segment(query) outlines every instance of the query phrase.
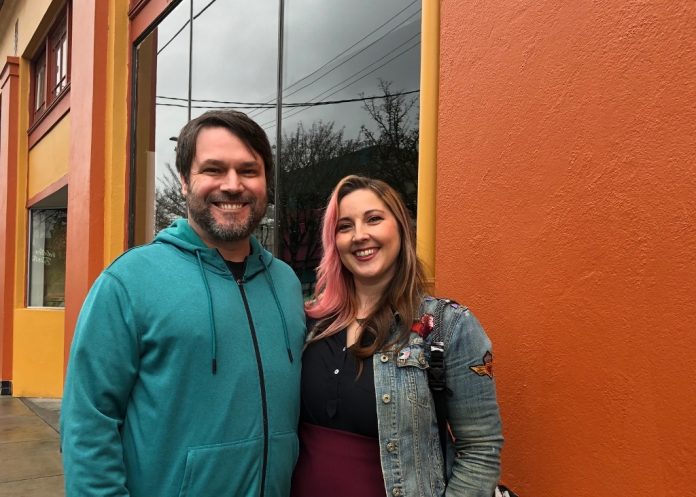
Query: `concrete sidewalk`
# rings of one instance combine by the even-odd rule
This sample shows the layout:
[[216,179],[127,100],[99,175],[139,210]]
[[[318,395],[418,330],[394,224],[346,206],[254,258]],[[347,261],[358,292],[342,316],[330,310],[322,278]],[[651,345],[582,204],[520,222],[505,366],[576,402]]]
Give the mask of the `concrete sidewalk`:
[[2,396],[0,400],[0,497],[64,497],[63,472],[59,448],[58,421],[60,406],[60,399],[24,399]]

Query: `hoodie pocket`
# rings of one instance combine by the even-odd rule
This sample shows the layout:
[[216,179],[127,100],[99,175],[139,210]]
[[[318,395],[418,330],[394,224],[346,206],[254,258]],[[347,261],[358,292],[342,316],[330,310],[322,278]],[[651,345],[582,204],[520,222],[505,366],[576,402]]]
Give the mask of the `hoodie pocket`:
[[190,448],[187,455],[184,475],[179,497],[230,497],[259,495],[261,480],[261,472],[263,453],[263,438],[259,438],[233,443],[212,445]]

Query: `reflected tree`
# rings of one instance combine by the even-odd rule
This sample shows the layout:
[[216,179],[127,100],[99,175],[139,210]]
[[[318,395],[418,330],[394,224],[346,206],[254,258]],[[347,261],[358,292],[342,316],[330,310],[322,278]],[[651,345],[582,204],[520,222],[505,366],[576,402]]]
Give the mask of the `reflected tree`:
[[379,87],[383,94],[383,98],[365,101],[363,107],[376,125],[375,132],[363,125],[361,129],[365,148],[372,148],[375,156],[373,176],[382,179],[399,190],[412,213],[416,213],[416,196],[418,173],[418,154],[419,132],[417,123],[411,123],[411,117],[414,108],[418,103],[418,98],[406,98],[401,91],[395,92],[391,90],[391,82],[380,80]]
[[180,217],[186,217],[187,213],[185,199],[181,191],[181,186],[178,174],[169,163],[165,163],[166,170],[163,177],[158,178],[158,183],[155,196],[155,234],[170,225],[172,221]]
[[320,236],[322,208],[332,188],[336,183],[337,168],[332,166],[359,150],[361,143],[357,140],[344,138],[344,128],[336,129],[333,122],[317,121],[307,130],[301,122],[292,134],[283,134],[280,156],[280,200],[282,207],[281,229],[283,248],[282,257],[293,267],[304,284],[313,281],[314,270],[320,257]]
[[314,270],[321,256],[320,235],[322,211],[331,191],[340,179],[349,174],[359,174],[387,181],[401,193],[411,211],[415,213],[416,205],[418,147],[418,124],[411,119],[419,99],[405,97],[402,92],[393,91],[390,82],[380,80],[379,87],[383,95],[377,99],[366,99],[363,108],[372,124],[362,126],[356,139],[345,139],[343,128],[337,130],[334,122],[315,121],[309,128],[300,123],[293,132],[282,136],[280,158],[280,187],[282,251],[280,255],[294,268],[307,291],[314,280]]
[[312,124],[311,128],[307,130],[302,123],[299,123],[295,131],[290,135],[284,134],[282,144],[280,161],[284,172],[291,172],[314,166],[354,151],[360,146],[357,140],[344,139],[344,129],[335,130],[335,122],[324,122],[320,120]]

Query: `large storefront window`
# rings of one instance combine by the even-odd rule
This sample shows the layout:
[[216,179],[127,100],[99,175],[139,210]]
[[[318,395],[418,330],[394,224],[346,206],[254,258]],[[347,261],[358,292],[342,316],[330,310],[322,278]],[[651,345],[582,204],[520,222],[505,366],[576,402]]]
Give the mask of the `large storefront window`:
[[[183,0],[165,18],[136,45],[136,95],[134,164],[131,194],[131,244],[144,244],[175,218],[184,216],[186,211],[175,166],[175,139],[186,122],[210,109],[231,107],[247,112],[254,102],[269,101],[266,105],[275,106],[274,94],[277,83],[277,59],[278,5],[272,2],[249,2],[242,0],[197,1]],[[258,233],[260,240],[272,248],[272,215],[269,213]],[[271,139],[275,136],[272,123],[264,128]]]
[[[27,305],[33,307],[64,307],[66,258],[67,208],[65,208],[67,197],[67,191],[62,191],[41,202],[41,206],[34,206],[30,211],[29,270],[28,280]],[[56,208],[52,205],[63,205]]]
[[291,264],[309,292],[320,253],[319,232],[323,207],[333,186],[345,175],[355,173],[385,179],[401,192],[415,217],[416,206],[418,141],[418,107],[420,64],[420,0],[406,3],[399,0],[338,2],[316,2],[308,0],[283,0],[276,2],[215,1],[183,0],[170,10],[163,20],[135,44],[135,117],[131,211],[131,244],[145,243],[172,219],[186,213],[174,167],[175,138],[187,120],[213,108],[231,108],[246,112],[266,130],[276,155],[276,187],[267,214],[257,235],[269,249]]

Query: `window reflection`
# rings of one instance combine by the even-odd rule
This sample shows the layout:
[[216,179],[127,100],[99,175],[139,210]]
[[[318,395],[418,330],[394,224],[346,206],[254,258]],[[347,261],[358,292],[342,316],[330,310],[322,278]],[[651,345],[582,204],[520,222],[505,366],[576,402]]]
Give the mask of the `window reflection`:
[[52,208],[50,209],[33,209],[29,212],[31,221],[28,297],[28,306],[52,307],[64,307],[66,237],[67,227],[67,208]]
[[284,80],[279,186],[281,213],[279,217],[281,240],[280,255],[294,267],[308,293],[314,280],[314,270],[321,256],[319,238],[322,210],[333,186],[345,175],[356,173],[386,180],[400,191],[415,216],[416,206],[418,142],[418,104],[420,48],[420,1],[406,3],[394,0],[379,2],[356,1],[348,3],[316,2],[309,0],[288,0],[285,5]]
[[[277,67],[278,4],[274,2],[219,1],[201,0],[183,0],[137,45],[135,152],[134,181],[132,187],[131,245],[145,243],[158,231],[186,212],[175,167],[175,139],[186,122],[210,109],[229,108],[247,112],[263,99],[268,98],[270,107],[274,107]],[[268,247],[272,246],[273,205],[269,205],[269,214],[258,231],[259,239]],[[273,145],[275,121],[265,128]]]

